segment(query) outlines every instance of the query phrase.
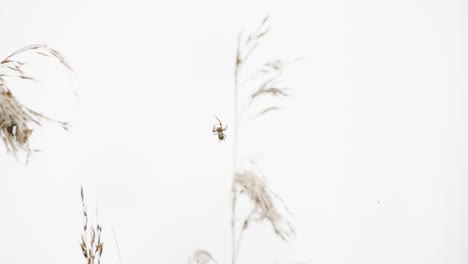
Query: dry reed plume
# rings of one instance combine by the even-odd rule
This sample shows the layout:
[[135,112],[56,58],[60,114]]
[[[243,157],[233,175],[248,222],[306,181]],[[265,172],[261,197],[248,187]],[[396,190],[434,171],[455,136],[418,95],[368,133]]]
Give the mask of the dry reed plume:
[[[265,178],[258,165],[250,158],[250,167],[238,165],[238,157],[239,135],[241,117],[249,110],[255,112],[253,118],[261,116],[281,108],[280,101],[271,99],[283,99],[289,96],[289,87],[281,82],[281,78],[286,65],[292,61],[277,59],[266,62],[258,69],[248,74],[243,73],[244,67],[269,32],[269,17],[265,17],[257,28],[252,33],[239,33],[237,40],[237,48],[234,71],[234,92],[233,97],[234,101],[233,148],[233,176],[231,188],[231,226],[232,256],[231,263],[236,264],[243,236],[245,232],[252,222],[260,222],[265,220],[270,223],[276,235],[285,241],[293,237],[295,233],[293,226],[286,218],[291,214],[280,197],[270,189]],[[250,213],[244,220],[237,219],[238,200],[242,196],[246,196],[253,205]],[[216,263],[209,252],[199,250],[189,259],[189,264],[199,264]],[[239,110],[240,90],[249,91],[247,101],[243,105],[243,110]],[[213,133],[218,128],[220,132],[224,131],[219,119],[219,127],[213,127]],[[262,103],[257,103],[260,98],[265,99]]]
[[[234,170],[231,190],[232,208],[231,222],[232,240],[232,264],[236,263],[244,233],[252,221],[267,220],[272,226],[275,234],[284,240],[291,238],[295,232],[290,222],[285,218],[289,212],[279,196],[269,188],[259,166],[252,161],[253,168],[243,168],[238,165],[238,154],[240,119],[245,112],[251,109],[260,98],[267,99],[268,104],[263,104],[253,117],[258,117],[281,108],[278,101],[272,103],[270,99],[281,99],[289,96],[289,88],[280,81],[285,67],[290,62],[285,60],[277,59],[264,63],[260,68],[249,74],[243,74],[244,67],[270,30],[268,25],[270,17],[265,17],[254,32],[246,34],[242,32],[238,35],[236,56],[234,72],[234,119],[233,166]],[[250,214],[241,221],[241,226],[237,227],[238,222],[236,218],[237,202],[240,195],[246,195],[254,205]],[[240,112],[239,105],[240,89],[252,89],[248,101]]]
[[217,263],[214,259],[210,253],[204,250],[198,250],[193,253],[193,254],[189,259],[188,264],[217,264]]
[[101,257],[103,250],[103,244],[101,241],[101,237],[102,227],[98,224],[95,226],[89,223],[87,208],[85,202],[83,187],[81,187],[81,198],[83,210],[83,217],[84,221],[80,245],[83,255],[86,260],[86,264],[100,264]]
[[235,177],[235,182],[239,190],[237,193],[245,193],[253,204],[253,208],[250,214],[244,221],[241,230],[242,233],[249,225],[253,221],[258,221],[267,220],[272,226],[275,233],[284,240],[287,240],[293,236],[295,232],[291,224],[287,219],[286,214],[290,214],[289,210],[284,204],[281,198],[269,188],[269,187],[264,176],[255,162],[251,161],[252,167],[237,173]]
[[30,52],[34,54],[52,58],[58,60],[62,65],[71,70],[70,66],[59,52],[45,45],[31,45],[18,50],[13,53],[0,62],[0,135],[8,153],[16,157],[19,150],[24,150],[28,156],[31,152],[29,145],[29,138],[33,131],[31,124],[41,126],[43,120],[49,121],[60,125],[67,130],[67,123],[54,120],[43,115],[27,107],[19,102],[15,97],[7,85],[6,78],[18,78],[26,80],[36,80],[26,73],[24,67],[26,63],[17,59],[18,55]]

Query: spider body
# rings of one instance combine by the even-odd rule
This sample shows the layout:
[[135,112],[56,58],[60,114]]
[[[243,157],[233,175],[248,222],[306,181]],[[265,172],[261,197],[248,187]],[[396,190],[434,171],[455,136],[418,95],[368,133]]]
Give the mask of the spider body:
[[213,130],[212,128],[213,135],[217,135],[218,137],[219,142],[220,142],[226,139],[227,136],[226,135],[225,131],[226,131],[228,127],[227,125],[223,128],[222,124],[218,117],[215,116],[215,117],[218,121],[218,123],[213,125]]

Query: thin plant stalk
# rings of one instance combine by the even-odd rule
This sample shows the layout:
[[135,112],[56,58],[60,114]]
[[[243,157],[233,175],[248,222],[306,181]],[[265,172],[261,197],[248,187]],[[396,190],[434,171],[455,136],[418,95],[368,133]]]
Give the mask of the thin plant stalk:
[[[234,131],[233,154],[233,178],[236,178],[237,168],[238,134],[238,126],[239,122],[238,113],[239,76],[241,63],[240,52],[240,43],[242,34],[239,32],[237,43],[237,50],[235,66],[234,75]],[[235,225],[236,211],[236,206],[237,196],[234,179],[231,190],[232,200],[232,212],[231,221],[232,243],[232,264],[236,263],[237,254],[236,235]]]
[[119,260],[119,264],[122,264],[122,262],[120,250],[118,242],[115,231],[112,225],[111,227],[113,234],[114,239],[117,251]]
[[234,253],[234,256],[237,258],[240,247],[245,231],[247,228],[251,220],[255,213],[255,209],[253,209],[246,219],[245,218],[244,223],[241,230],[240,230],[236,245]]
[[[258,47],[261,41],[269,31],[268,22],[270,17],[266,16],[262,21],[258,27],[254,32],[245,34],[241,31],[238,35],[234,72],[234,99],[233,160],[233,180],[231,188],[231,228],[232,264],[236,264],[239,254],[241,243],[245,232],[254,215],[259,214],[260,220],[265,219],[271,223],[275,233],[285,241],[294,234],[294,230],[290,224],[279,211],[280,206],[285,207],[280,198],[270,190],[267,185],[261,174],[251,171],[247,171],[241,172],[238,164],[238,160],[240,120],[242,112],[239,111],[239,89],[244,86],[244,81],[250,81],[259,77],[267,77],[266,81],[262,81],[255,91],[251,94],[248,106],[252,106],[252,101],[257,101],[259,97],[281,98],[289,96],[288,90],[289,88],[281,84],[278,80],[282,73],[286,61],[279,59],[267,62],[258,70],[252,74],[246,79],[241,79],[241,71],[243,66]],[[239,194],[237,188],[238,186],[246,190],[248,196],[253,202],[255,207],[249,215],[245,218],[241,227],[236,227],[236,214],[237,202]],[[274,110],[278,110],[280,106],[271,104],[256,114],[255,117],[261,116]],[[278,201],[273,200],[279,200],[279,206],[275,205]]]

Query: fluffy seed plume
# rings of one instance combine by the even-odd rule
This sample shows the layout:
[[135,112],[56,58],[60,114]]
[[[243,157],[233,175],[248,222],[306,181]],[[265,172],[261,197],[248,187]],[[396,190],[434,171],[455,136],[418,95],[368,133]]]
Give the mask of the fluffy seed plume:
[[[285,67],[289,64],[298,60],[291,60],[277,59],[268,61],[256,70],[243,78],[240,75],[241,70],[253,53],[258,48],[265,37],[270,31],[269,24],[269,17],[265,17],[257,28],[257,29],[250,33],[243,33],[239,34],[238,39],[237,54],[235,68],[235,73],[236,83],[239,82],[245,87],[249,82],[254,87],[249,99],[248,106],[252,106],[254,102],[258,100],[258,98],[272,98],[279,99],[288,97],[290,88],[281,82],[281,78],[283,74]],[[267,106],[259,111],[253,117],[261,116],[273,110],[279,109],[278,101],[273,103],[269,102]]]
[[71,70],[70,66],[62,55],[57,51],[44,44],[28,46],[16,51],[0,62],[0,135],[8,153],[16,157],[18,152],[23,149],[28,155],[32,152],[29,146],[29,138],[33,131],[30,126],[33,124],[41,127],[42,121],[49,121],[60,125],[67,130],[67,123],[54,120],[23,105],[16,99],[7,85],[7,78],[18,78],[26,80],[34,80],[34,78],[26,73],[24,68],[25,62],[15,59],[21,54],[30,53],[52,58],[59,61],[62,65]]
[[189,259],[188,264],[217,264],[217,263],[209,252],[204,250],[198,250],[193,253],[193,254]]
[[[236,187],[241,189],[241,193],[247,195],[252,203],[253,203],[254,209],[247,219],[244,221],[242,229],[246,229],[252,220],[256,220],[260,221],[263,220],[267,220],[272,226],[275,233],[282,239],[286,241],[294,236],[295,232],[291,224],[286,218],[286,214],[291,214],[280,197],[270,189],[264,176],[255,164],[252,162],[254,166],[241,172],[236,173],[235,180]],[[254,218],[255,214],[258,218]]]

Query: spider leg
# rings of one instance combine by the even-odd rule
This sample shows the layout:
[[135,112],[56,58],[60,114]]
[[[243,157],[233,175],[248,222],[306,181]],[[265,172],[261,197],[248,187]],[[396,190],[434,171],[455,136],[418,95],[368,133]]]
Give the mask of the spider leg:
[[219,118],[215,115],[215,117],[218,121],[221,127],[222,127],[222,124]]

